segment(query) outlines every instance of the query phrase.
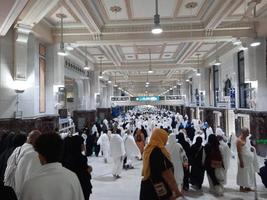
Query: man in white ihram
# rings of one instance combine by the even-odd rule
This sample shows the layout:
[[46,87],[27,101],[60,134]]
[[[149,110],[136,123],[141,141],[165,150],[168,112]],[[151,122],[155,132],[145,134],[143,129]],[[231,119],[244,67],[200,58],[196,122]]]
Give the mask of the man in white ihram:
[[[38,155],[33,146],[35,145],[36,140],[41,134],[38,130],[34,130],[29,133],[27,140],[22,146],[17,148],[12,155],[8,160],[8,163],[7,168],[5,172],[5,184],[12,187],[15,191],[17,196],[19,197],[20,193],[20,192],[25,181],[29,179],[34,173],[40,169],[41,165],[39,158],[38,160]],[[13,159],[13,155],[14,157],[16,159]],[[14,172],[11,171],[14,170]]]
[[111,135],[110,143],[110,147],[111,157],[112,157],[114,162],[113,167],[112,173],[115,178],[120,178],[120,175],[122,171],[123,165],[123,158],[125,154],[125,152],[124,143],[122,138],[119,134],[120,129],[117,129],[116,132]]
[[36,175],[30,179],[25,182],[21,191],[20,200],[84,200],[84,197],[81,186],[76,174],[65,168],[58,162],[61,160],[63,153],[63,141],[58,134],[53,133],[49,134],[43,134],[38,138],[36,142],[35,149],[38,153],[38,156],[42,165],[40,169]]
[[237,183],[240,187],[240,192],[246,192],[255,191],[251,188],[255,186],[255,173],[259,171],[258,163],[257,158],[256,151],[254,147],[252,147],[248,138],[249,134],[249,130],[246,128],[242,128],[241,130],[241,134],[238,138],[236,142],[238,157],[238,168],[237,179]]
[[126,164],[127,168],[131,169],[134,168],[132,162],[136,156],[137,157],[140,159],[141,159],[141,154],[139,149],[138,146],[137,146],[133,136],[132,136],[130,131],[128,130],[127,129],[126,133],[123,138],[125,149],[126,154],[127,158],[127,162]]

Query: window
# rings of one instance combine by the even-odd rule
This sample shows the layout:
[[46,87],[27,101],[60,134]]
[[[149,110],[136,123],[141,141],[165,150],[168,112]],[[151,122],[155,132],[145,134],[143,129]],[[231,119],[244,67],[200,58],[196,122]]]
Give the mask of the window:
[[213,86],[214,90],[214,105],[216,108],[217,104],[218,100],[219,102],[219,67],[215,65],[213,67],[213,84],[214,88]]
[[242,108],[249,108],[249,97],[250,85],[249,83],[245,83],[245,64],[244,55],[244,51],[239,51],[238,54],[238,73],[239,91],[239,107]]

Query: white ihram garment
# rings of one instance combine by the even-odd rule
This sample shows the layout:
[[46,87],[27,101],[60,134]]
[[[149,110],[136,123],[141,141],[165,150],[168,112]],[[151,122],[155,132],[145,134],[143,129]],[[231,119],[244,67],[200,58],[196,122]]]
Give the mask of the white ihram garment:
[[103,152],[103,156],[106,160],[108,158],[110,150],[110,144],[108,135],[106,133],[102,133],[97,142],[98,145],[100,145],[101,151]]
[[15,191],[18,197],[19,197],[23,186],[25,182],[36,174],[40,170],[41,166],[41,165],[40,161],[38,157],[38,153],[34,150],[33,146],[31,144],[31,148],[28,151],[28,152],[23,155],[18,164],[17,168],[15,172]]
[[20,160],[24,155],[25,154],[32,148],[32,145],[28,143],[24,143],[21,147],[17,147],[13,152],[8,159],[7,164],[7,165],[4,176],[4,185],[12,187],[15,191],[15,172],[17,168],[18,164]]
[[65,168],[61,164],[56,162],[57,163],[51,163],[43,165],[39,171],[37,175],[26,181],[21,192],[20,200],[84,200],[84,197],[81,186],[76,174]]
[[135,157],[141,158],[141,154],[139,149],[138,146],[137,146],[133,136],[131,135],[127,135],[127,133],[123,139],[124,141],[125,150],[127,158],[127,163],[125,164],[132,165],[132,161],[134,158]]
[[[238,166],[237,181],[237,185],[244,187],[251,188],[255,186],[255,173],[259,171],[258,163],[257,158],[256,152],[255,148],[251,146],[249,140],[247,140],[245,145],[242,146],[241,153],[242,159],[243,157],[244,168],[241,168],[240,166],[240,162],[238,159]],[[252,153],[251,149],[252,147],[253,151]]]
[[112,172],[113,175],[120,175],[121,171],[122,171],[123,163],[123,159],[122,159],[125,154],[125,149],[123,140],[120,135],[116,134],[112,134],[111,136],[110,143],[110,149],[111,155],[114,161],[114,164]]
[[172,163],[173,163],[174,169],[175,180],[181,190],[181,186],[183,183],[184,174],[183,167],[183,162],[188,160],[184,150],[180,144],[176,142],[176,136],[173,132],[172,134],[170,134],[168,139],[168,143],[166,146],[166,148],[170,154]]

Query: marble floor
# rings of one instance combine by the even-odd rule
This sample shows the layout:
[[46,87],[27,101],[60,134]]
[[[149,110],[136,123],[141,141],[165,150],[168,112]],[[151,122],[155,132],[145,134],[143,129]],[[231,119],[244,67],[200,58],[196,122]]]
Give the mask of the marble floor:
[[[112,165],[112,159],[109,159],[109,163],[105,164],[102,157],[89,157],[88,162],[93,168],[92,178],[93,192],[91,196],[90,200],[139,200],[139,195],[141,176],[142,162],[136,160],[134,169],[127,170],[123,170],[122,175],[121,173],[122,178],[118,179],[114,179],[111,173]],[[227,184],[225,187],[225,192],[223,197],[216,197],[209,193],[208,182],[205,176],[202,192],[191,189],[187,192],[184,193],[185,197],[184,199],[192,200],[197,199],[213,200],[217,199],[226,200],[252,200],[256,199],[254,192],[244,193],[240,193],[236,184],[236,179],[237,167],[236,160],[232,158],[230,168],[228,174]],[[257,182],[257,189],[258,199],[267,199],[267,189],[263,185],[261,181],[259,175],[256,176]],[[260,166],[262,166],[263,162],[263,158],[259,158]]]

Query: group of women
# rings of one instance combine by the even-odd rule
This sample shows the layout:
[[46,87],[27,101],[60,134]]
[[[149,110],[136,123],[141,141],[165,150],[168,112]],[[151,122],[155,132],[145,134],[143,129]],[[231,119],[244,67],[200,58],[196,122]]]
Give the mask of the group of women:
[[[171,133],[168,137],[168,133],[162,129],[154,129],[151,136],[149,144],[145,148],[143,156],[144,160],[143,171],[143,179],[141,185],[140,199],[156,199],[160,196],[160,199],[168,199],[172,198],[174,199],[182,195],[181,190],[189,190],[189,184],[190,182],[195,189],[201,189],[204,177],[205,169],[207,172],[212,192],[219,196],[223,194],[223,185],[225,181],[225,175],[229,162],[224,161],[224,158],[230,155],[224,155],[231,151],[224,151],[220,145],[219,139],[213,134],[209,136],[208,143],[204,146],[202,146],[202,137],[197,137],[195,142],[191,147],[184,137],[184,133],[180,132],[178,135]],[[157,186],[162,183],[162,188],[166,188],[166,192],[161,194],[157,194]],[[178,144],[176,140],[176,139],[178,139]],[[160,190],[165,190],[161,188]]]

